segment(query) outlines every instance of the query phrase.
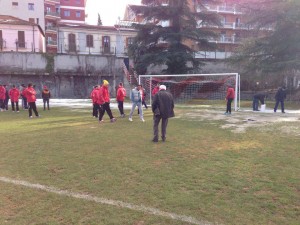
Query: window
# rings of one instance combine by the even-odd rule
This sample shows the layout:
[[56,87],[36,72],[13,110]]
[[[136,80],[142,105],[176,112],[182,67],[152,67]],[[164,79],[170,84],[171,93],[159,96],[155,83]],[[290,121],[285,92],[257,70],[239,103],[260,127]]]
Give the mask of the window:
[[70,34],[68,35],[69,47],[69,52],[76,52],[76,39],[75,34]]
[[3,41],[4,42],[2,38],[2,30],[0,30],[0,50],[2,51],[4,45]]
[[76,17],[79,18],[81,17],[81,12],[80,11],[76,11]]
[[18,2],[12,2],[12,6],[18,6]]
[[87,35],[86,38],[86,46],[89,47],[93,47],[93,35]]
[[34,11],[34,3],[28,3],[28,10],[33,11]]
[[17,43],[18,47],[23,48],[25,48],[25,32],[23,31],[18,31],[18,38]]
[[64,12],[64,16],[69,17],[70,17],[70,11],[69,10],[65,10]]
[[103,52],[106,53],[110,53],[110,37],[108,36],[103,36],[102,40]]
[[127,45],[128,46],[133,44],[133,38],[132,37],[128,37],[127,40],[126,46]]
[[81,2],[81,0],[75,0],[76,5],[77,4],[80,4]]

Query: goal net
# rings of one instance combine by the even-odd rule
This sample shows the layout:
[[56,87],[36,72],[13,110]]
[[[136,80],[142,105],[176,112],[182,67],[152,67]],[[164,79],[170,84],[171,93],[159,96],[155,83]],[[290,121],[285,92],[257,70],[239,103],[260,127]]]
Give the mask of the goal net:
[[209,107],[216,107],[214,108],[223,107],[224,109],[224,100],[226,96],[227,87],[232,86],[235,91],[235,97],[233,106],[235,111],[239,110],[240,106],[240,77],[238,73],[219,73],[215,74],[193,74],[171,75],[139,75],[139,84],[142,85],[146,92],[146,101],[151,104],[152,100],[152,90],[158,85],[166,85],[168,91],[174,96],[175,102],[180,103],[187,103],[205,105]]

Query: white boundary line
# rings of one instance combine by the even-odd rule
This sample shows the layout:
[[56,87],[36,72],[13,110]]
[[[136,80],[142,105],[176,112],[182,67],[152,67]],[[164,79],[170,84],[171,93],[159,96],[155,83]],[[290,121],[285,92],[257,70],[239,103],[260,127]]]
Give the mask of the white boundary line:
[[142,205],[136,205],[120,201],[107,199],[86,194],[82,194],[60,189],[54,187],[37,184],[33,184],[26,181],[12,179],[4,177],[0,177],[0,181],[7,183],[34,189],[45,191],[50,193],[54,193],[62,196],[66,196],[84,200],[98,203],[103,204],[110,205],[122,208],[125,208],[157,216],[159,216],[178,221],[187,222],[191,224],[200,225],[212,225],[211,223],[204,221],[200,221],[195,218],[183,215],[179,215],[174,213],[165,212],[158,209],[149,207]]

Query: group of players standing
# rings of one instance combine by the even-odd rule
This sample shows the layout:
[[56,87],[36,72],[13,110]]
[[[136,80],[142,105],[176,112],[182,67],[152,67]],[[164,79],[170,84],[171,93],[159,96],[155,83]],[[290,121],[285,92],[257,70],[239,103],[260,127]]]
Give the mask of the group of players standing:
[[[32,118],[32,110],[37,118],[38,116],[39,118],[39,114],[37,110],[36,103],[36,94],[37,94],[32,83],[29,83],[27,87],[23,84],[21,86],[21,90],[20,90],[14,85],[12,85],[11,89],[7,90],[7,85],[4,85],[0,84],[0,110],[3,111],[8,111],[8,103],[10,98],[11,102],[12,112],[20,112],[19,109],[19,99],[21,96],[22,100],[22,108],[26,110],[28,109],[29,114],[29,118]],[[44,104],[44,111],[46,108],[46,104],[48,110],[50,109],[49,104],[49,100],[51,96],[50,92],[46,86],[44,86],[42,92],[42,96]]]

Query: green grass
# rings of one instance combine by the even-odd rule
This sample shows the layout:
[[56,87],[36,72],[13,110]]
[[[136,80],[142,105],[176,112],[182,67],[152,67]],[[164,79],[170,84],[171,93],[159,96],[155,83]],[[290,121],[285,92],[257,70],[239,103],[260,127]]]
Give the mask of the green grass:
[[[25,110],[18,114],[7,112],[0,113],[0,135],[1,139],[0,156],[0,176],[51,186],[66,190],[150,207],[215,223],[226,224],[300,224],[300,156],[299,151],[300,141],[299,136],[288,135],[252,128],[245,133],[238,134],[219,128],[225,121],[203,121],[174,118],[169,121],[167,137],[167,142],[152,143],[152,115],[150,110],[145,111],[145,123],[140,122],[136,115],[132,124],[126,119],[120,119],[114,124],[109,123],[107,115],[104,116],[105,123],[100,125],[92,117],[89,109],[54,108],[50,111],[41,112],[42,118],[29,120]],[[144,225],[148,224],[177,225],[186,223],[131,210],[71,198],[0,182],[0,224],[134,224]],[[193,110],[179,107],[175,114],[180,115]],[[289,126],[287,122],[279,126]]]

